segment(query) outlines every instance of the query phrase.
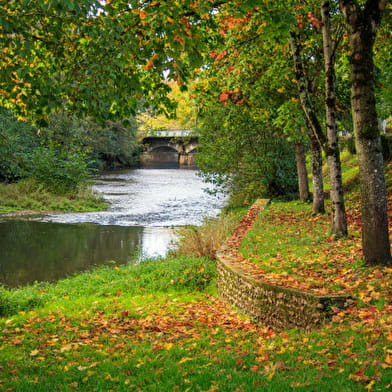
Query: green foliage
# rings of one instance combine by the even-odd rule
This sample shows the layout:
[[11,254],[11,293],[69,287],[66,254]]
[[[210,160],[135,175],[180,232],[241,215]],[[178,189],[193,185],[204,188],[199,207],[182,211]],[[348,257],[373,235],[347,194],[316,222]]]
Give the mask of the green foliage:
[[[45,298],[40,292],[40,288],[37,283],[37,285],[27,287],[22,290],[8,290],[1,286],[0,287],[0,316],[15,314],[18,312],[32,309],[38,306],[42,306],[45,302]],[[43,285],[40,286],[44,287]]]
[[297,189],[295,162],[295,155],[292,147],[269,122],[261,118],[246,106],[229,105],[225,107],[214,103],[204,106],[205,110],[201,115],[201,125],[198,130],[201,145],[197,158],[197,163],[202,173],[208,180],[229,190],[232,196],[232,204],[239,205],[250,203],[258,197],[291,197]]
[[42,184],[51,191],[61,194],[75,192],[78,186],[87,179],[90,173],[88,169],[88,160],[86,155],[83,151],[77,150],[72,151],[64,150],[61,147],[49,145],[49,146],[40,147],[35,150],[31,156],[30,164],[28,169],[28,176]]
[[0,181],[11,182],[23,178],[30,177],[43,184],[45,188],[61,193],[74,192],[78,186],[84,182],[91,173],[91,169],[100,169],[118,167],[129,167],[137,161],[139,154],[139,147],[136,137],[136,122],[132,117],[125,126],[123,122],[108,122],[103,126],[95,123],[90,120],[81,120],[64,112],[51,113],[47,127],[38,130],[27,122],[18,120],[6,109],[0,107]]
[[27,165],[27,154],[33,150],[38,146],[37,129],[27,122],[18,121],[10,112],[0,106],[0,182],[12,182],[23,176]]
[[175,3],[147,1],[142,4],[139,0],[105,2],[93,0],[71,2],[38,0],[32,5],[28,0],[6,3],[1,9],[0,18],[3,30],[0,42],[1,63],[0,88],[3,92],[0,97],[0,103],[20,112],[24,117],[33,117],[38,125],[44,126],[47,122],[49,113],[62,106],[71,113],[92,116],[100,121],[120,119],[135,113],[142,97],[147,107],[170,108],[171,104],[167,96],[169,89],[164,80],[168,73],[171,79],[181,81],[189,75],[188,67],[202,64],[200,49],[204,40],[198,31],[214,24],[208,16],[212,9],[210,2],[204,2],[195,8],[192,3],[184,2]]
[[138,144],[136,132],[137,126],[135,119],[131,118],[129,126],[126,126],[120,121],[115,122],[107,121],[104,127],[100,126],[90,127],[87,136],[87,142],[94,167],[101,169],[112,169],[118,167],[130,167],[138,162],[140,151],[140,145]]
[[380,119],[386,119],[391,118],[392,114],[392,70],[391,66],[392,62],[392,52],[391,48],[392,36],[391,30],[392,24],[392,13],[390,7],[385,14],[381,25],[378,31],[378,38],[376,41],[374,52],[376,87],[377,105],[377,111]]
[[77,139],[77,134],[74,127],[69,122],[52,120],[51,127],[44,130],[38,130],[26,122],[18,120],[5,109],[1,107],[0,116],[0,150],[2,152],[0,160],[0,180],[10,182],[22,178],[31,177],[52,191],[61,192],[75,191],[79,184],[85,181],[89,174],[88,167],[88,157]]
[[387,162],[391,160],[392,156],[392,139],[391,137],[384,134],[381,134],[381,144],[384,161]]
[[159,113],[153,108],[141,110],[137,117],[137,120],[139,124],[139,129],[142,133],[153,130],[172,129],[170,130],[183,129],[192,129],[195,127],[196,113],[195,105],[190,96],[191,95],[189,91],[182,91],[180,86],[176,83],[172,81],[168,81],[168,85],[170,86],[171,90],[168,95],[168,96],[176,106],[175,111],[171,116],[168,116],[163,113]]
[[356,150],[354,136],[348,136],[344,137],[340,137],[339,141],[339,145],[340,151],[342,151],[346,150],[351,154],[353,155],[356,154]]

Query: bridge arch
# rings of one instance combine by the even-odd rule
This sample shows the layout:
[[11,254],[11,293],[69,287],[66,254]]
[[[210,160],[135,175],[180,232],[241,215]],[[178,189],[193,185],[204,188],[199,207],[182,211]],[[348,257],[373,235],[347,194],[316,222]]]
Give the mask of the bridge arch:
[[171,143],[167,142],[169,143],[153,144],[146,146],[145,151],[148,153],[167,152],[173,152],[182,153],[183,151],[182,147],[176,144]]
[[141,156],[142,163],[166,163],[168,162],[177,163],[181,165],[194,165],[194,155],[197,149],[198,143],[198,138],[196,135],[192,135],[191,130],[163,130],[159,131],[149,132],[142,140],[144,150]]

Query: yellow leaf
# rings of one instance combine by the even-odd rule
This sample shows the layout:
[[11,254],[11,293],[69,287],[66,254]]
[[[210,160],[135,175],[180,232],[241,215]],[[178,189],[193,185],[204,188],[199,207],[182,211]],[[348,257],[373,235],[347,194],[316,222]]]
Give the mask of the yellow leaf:
[[273,372],[271,373],[267,376],[268,381],[269,380],[270,380],[274,377],[275,373],[276,372]]
[[370,391],[375,383],[375,380],[370,381],[372,382],[368,382],[370,383],[366,385],[365,388],[366,389],[369,391]]
[[39,352],[39,350],[38,349],[34,349],[36,350],[32,350],[30,353],[30,356],[36,356]]
[[180,364],[184,363],[188,361],[192,361],[193,359],[194,358],[184,357],[179,361],[179,365]]
[[77,349],[78,348],[78,344],[76,343],[70,343],[65,345],[60,349],[60,353],[61,352],[69,351],[73,349]]
[[168,350],[172,349],[174,345],[172,344],[174,343],[165,343],[164,346],[165,349]]
[[152,69],[154,66],[154,64],[152,60],[151,59],[144,65],[144,69],[147,70]]

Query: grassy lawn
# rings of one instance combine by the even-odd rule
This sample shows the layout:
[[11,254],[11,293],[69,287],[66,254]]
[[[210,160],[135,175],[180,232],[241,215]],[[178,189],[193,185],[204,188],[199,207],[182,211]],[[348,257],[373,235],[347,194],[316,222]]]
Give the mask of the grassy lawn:
[[345,310],[335,309],[332,320],[321,329],[310,332],[299,330],[274,331],[267,327],[258,325],[218,299],[215,282],[215,262],[207,258],[182,256],[146,261],[134,266],[104,267],[52,284],[43,283],[12,290],[0,289],[0,390],[21,392],[40,391],[182,391],[208,392],[299,391],[392,391],[392,268],[364,267],[361,254],[358,198],[353,194],[348,196],[349,237],[335,241],[329,234],[329,216],[314,217],[309,204],[274,202],[260,215],[242,243],[241,251],[247,261],[262,271],[262,278],[273,283],[296,287],[317,293],[341,293],[353,295],[353,303]]
[[214,285],[215,265],[210,259],[179,257],[173,259],[149,261],[136,266],[106,267],[52,284],[40,284],[9,291],[1,289],[0,301],[3,317],[0,321],[0,389],[6,391],[246,391],[334,391],[389,390],[392,380],[392,315],[374,308],[371,312],[365,301],[356,311],[337,313],[331,324],[320,330],[309,333],[297,330],[276,331],[257,325],[217,298]]

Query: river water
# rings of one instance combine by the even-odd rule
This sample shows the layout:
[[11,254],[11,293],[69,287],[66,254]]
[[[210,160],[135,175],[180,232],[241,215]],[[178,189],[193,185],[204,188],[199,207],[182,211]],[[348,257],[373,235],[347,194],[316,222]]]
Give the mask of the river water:
[[0,221],[0,284],[11,287],[21,286],[37,281],[54,281],[100,264],[109,263],[123,264],[136,262],[143,258],[165,256],[175,240],[175,228],[189,224],[200,225],[204,218],[216,216],[225,203],[225,198],[212,195],[204,191],[211,188],[198,177],[194,169],[138,169],[106,173],[99,177],[94,187],[111,205],[107,211],[80,213],[53,214],[37,218],[4,219]]

